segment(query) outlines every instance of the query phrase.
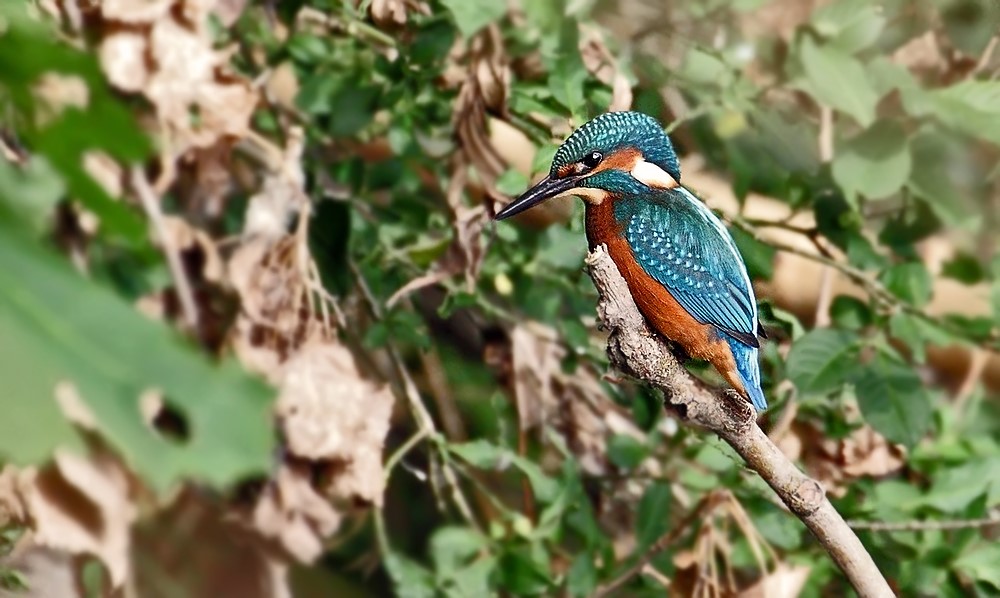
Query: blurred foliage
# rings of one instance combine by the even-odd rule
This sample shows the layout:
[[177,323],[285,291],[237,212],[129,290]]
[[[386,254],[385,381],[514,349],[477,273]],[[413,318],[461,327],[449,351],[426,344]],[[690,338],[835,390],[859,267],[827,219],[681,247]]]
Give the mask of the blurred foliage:
[[[611,106],[624,82],[634,108],[656,115],[670,130],[685,167],[695,162],[736,196],[743,211],[724,212],[761,293],[769,341],[762,352],[765,390],[772,406],[759,423],[811,474],[821,479],[901,596],[1000,595],[1000,563],[995,524],[935,528],[932,522],[995,518],[1000,501],[1000,413],[994,390],[949,368],[947,354],[981,357],[1000,347],[1000,262],[995,245],[1000,216],[1000,61],[994,53],[1000,6],[987,0],[833,0],[811,10],[787,0],[716,0],[691,3],[567,0],[525,2],[517,11],[492,0],[298,0],[250,5],[231,26],[212,21],[216,46],[232,45],[232,67],[252,80],[291,75],[293,101],[284,104],[271,87],[252,116],[256,135],[282,146],[295,124],[306,130],[302,167],[312,210],[308,241],[324,285],[350,315],[340,334],[357,358],[393,388],[400,406],[421,403],[437,426],[429,430],[418,409],[394,414],[385,450],[388,483],[384,499],[310,569],[291,576],[301,596],[338,583],[349,596],[591,595],[645,560],[659,573],[624,577],[620,595],[662,595],[664,578],[681,594],[706,593],[711,585],[746,592],[764,575],[808,571],[798,596],[841,595],[847,587],[823,552],[727,446],[671,422],[653,392],[633,382],[604,379],[603,339],[594,331],[595,293],[583,269],[582,208],[515,224],[489,224],[494,198],[523,191],[571,129]],[[110,88],[93,45],[67,42],[32,2],[0,6],[0,121],[7,155],[0,159],[0,454],[4,464],[43,464],[57,447],[82,451],[93,439],[62,415],[53,397],[57,382],[69,380],[90,406],[97,433],[153,491],[184,481],[220,491],[269,469],[274,441],[265,413],[270,392],[202,340],[198,347],[136,313],[127,302],[171,286],[167,265],[149,240],[142,208],[109,192],[83,168],[83,156],[98,149],[125,167],[152,161],[163,144],[140,131],[145,102]],[[206,221],[183,202],[179,185],[165,191],[163,209],[211,232],[216,243],[240,232],[253,190],[233,184],[218,215]],[[790,250],[855,282],[856,290],[801,305],[802,288],[778,282]],[[88,102],[50,113],[39,97],[40,78],[53,73],[82,79]],[[137,396],[154,387],[183,423],[179,439],[158,432],[144,420]],[[87,212],[100,223],[84,244],[87,277],[71,271],[66,211]],[[783,208],[772,219],[749,215],[763,195]],[[589,430],[568,403],[583,402],[600,424]],[[776,228],[805,242],[791,247],[766,233]],[[944,285],[958,286],[958,301],[936,302]],[[0,562],[0,586],[23,582]],[[404,285],[431,274],[434,280],[397,296]],[[527,423],[535,407],[559,420]],[[942,262],[930,250],[943,244],[950,250]],[[573,380],[593,380],[588,391],[576,391]],[[514,163],[530,150],[530,171]],[[900,528],[866,529],[874,521]]]

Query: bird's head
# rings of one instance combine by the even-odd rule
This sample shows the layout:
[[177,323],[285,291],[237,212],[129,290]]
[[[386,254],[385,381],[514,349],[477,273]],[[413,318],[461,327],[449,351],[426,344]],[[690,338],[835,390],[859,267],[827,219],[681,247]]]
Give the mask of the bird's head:
[[508,205],[495,216],[498,220],[510,217],[526,210],[548,199],[561,195],[577,195],[590,203],[599,204],[615,194],[638,193],[649,188],[671,188],[679,185],[680,175],[679,162],[670,140],[660,125],[653,117],[637,112],[613,112],[600,115],[576,130],[556,152],[548,175]]

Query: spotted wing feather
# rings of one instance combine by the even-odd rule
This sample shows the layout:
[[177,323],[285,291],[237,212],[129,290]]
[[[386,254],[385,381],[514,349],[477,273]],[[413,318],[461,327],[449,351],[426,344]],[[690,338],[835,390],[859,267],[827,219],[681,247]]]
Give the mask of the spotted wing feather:
[[709,324],[748,346],[757,348],[758,315],[754,294],[741,257],[729,233],[715,215],[683,188],[661,191],[654,196],[624,198],[616,204],[616,216],[637,261],[647,273],[664,286],[683,308],[701,323]]

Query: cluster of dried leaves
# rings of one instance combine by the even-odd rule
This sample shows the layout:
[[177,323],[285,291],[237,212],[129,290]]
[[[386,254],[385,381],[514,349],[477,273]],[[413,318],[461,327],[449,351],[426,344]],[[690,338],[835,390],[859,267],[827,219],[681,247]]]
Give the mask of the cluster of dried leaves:
[[[283,442],[272,475],[247,499],[224,506],[193,489],[182,489],[160,502],[96,439],[90,457],[61,453],[45,468],[5,468],[0,476],[0,522],[21,522],[29,528],[7,563],[27,573],[31,587],[48,595],[77,596],[77,560],[54,555],[94,555],[108,568],[110,587],[154,591],[156,577],[140,565],[166,544],[133,527],[142,509],[147,529],[182,529],[185,521],[198,520],[205,533],[177,534],[175,549],[205,555],[208,547],[232,551],[233,537],[242,538],[239,558],[200,577],[183,573],[198,567],[194,560],[155,558],[160,574],[191,580],[190,595],[209,595],[213,584],[244,588],[243,596],[288,596],[283,574],[288,564],[314,562],[351,508],[381,505],[385,481],[381,458],[394,398],[383,384],[369,379],[340,339],[331,312],[337,308],[323,289],[305,241],[310,204],[303,187],[301,131],[289,130],[285,147],[277,148],[251,131],[250,119],[261,100],[262,90],[228,67],[234,48],[216,49],[209,30],[209,14],[230,26],[239,16],[246,2],[218,0],[109,0],[98,3],[69,1],[46,5],[52,15],[71,24],[77,44],[92,40],[108,82],[121,92],[146,99],[150,110],[138,116],[161,150],[155,168],[126,175],[125,166],[97,154],[87,160],[88,170],[116,196],[131,195],[148,212],[152,238],[168,257],[174,284],[138,302],[144,314],[178,323],[213,353],[234,352],[248,369],[261,375],[279,390],[274,413]],[[235,188],[257,189],[249,201],[243,233],[235,241],[218,238],[217,220]],[[86,102],[86,90],[71,82],[50,81],[47,98],[63,93],[62,102]],[[160,425],[166,409],[155,393],[147,393],[141,404],[150,425]],[[61,400],[73,421],[86,428],[88,413],[79,401]],[[158,197],[169,191],[182,205],[179,216],[163,216]],[[249,164],[236,148],[250,144],[258,162]]]

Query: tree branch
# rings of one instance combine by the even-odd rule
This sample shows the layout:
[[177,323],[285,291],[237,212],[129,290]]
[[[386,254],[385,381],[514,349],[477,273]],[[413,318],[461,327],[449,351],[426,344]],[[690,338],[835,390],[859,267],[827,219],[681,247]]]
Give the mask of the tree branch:
[[633,300],[626,284],[603,245],[589,255],[586,262],[600,297],[598,308],[600,320],[609,333],[607,350],[611,363],[623,372],[662,389],[667,404],[684,422],[715,432],[742,456],[750,468],[757,472],[789,508],[812,532],[862,598],[895,596],[859,539],[828,500],[821,485],[801,472],[777,447],[756,424],[755,414],[749,403],[736,396],[723,396],[710,390],[687,371],[664,342],[649,329]]

